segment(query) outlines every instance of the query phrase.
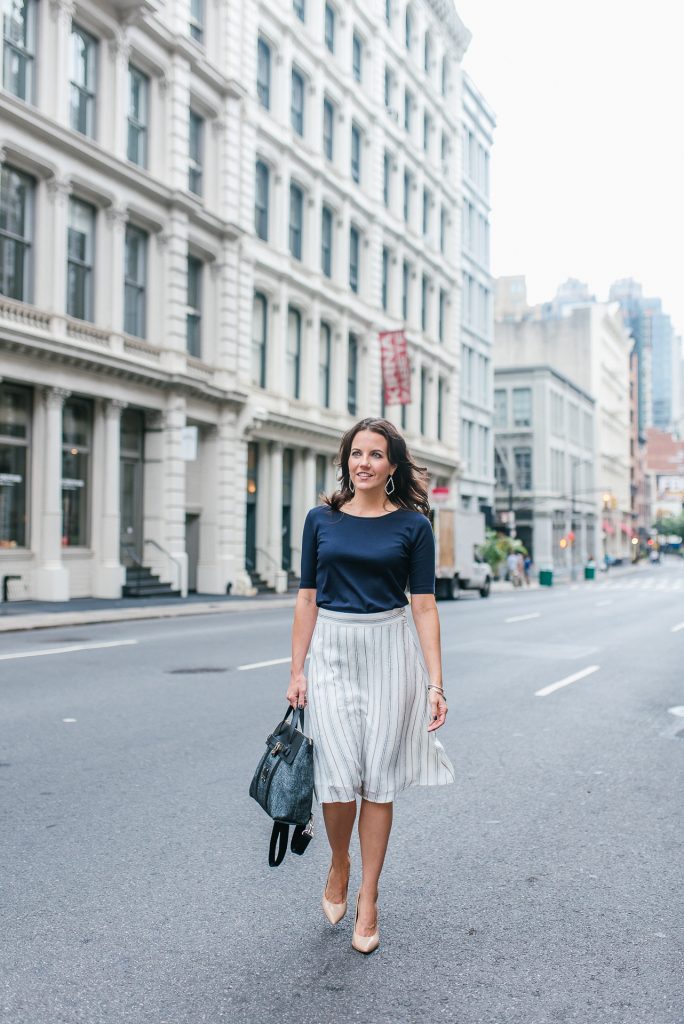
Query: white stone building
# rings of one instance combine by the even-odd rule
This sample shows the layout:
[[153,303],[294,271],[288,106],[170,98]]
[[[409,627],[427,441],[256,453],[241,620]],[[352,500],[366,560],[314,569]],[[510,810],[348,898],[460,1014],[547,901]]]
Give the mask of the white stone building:
[[495,368],[494,412],[497,513],[514,511],[516,534],[533,558],[537,567],[552,566],[578,570],[597,550],[597,519],[594,496],[594,401],[587,393],[550,366],[523,364]]
[[493,292],[490,260],[490,158],[495,120],[491,110],[468,76],[463,75],[463,155],[462,268],[463,272],[460,393],[460,427],[462,470],[459,485],[461,507],[468,510],[492,510],[494,503],[492,396]]
[[[2,184],[0,230],[0,575],[19,575],[22,593],[37,599],[120,595],[127,568],[140,561],[183,592],[250,592],[254,568],[279,590],[299,563],[298,539],[306,510],[336,481],[332,462],[341,434],[358,416],[385,413],[403,425],[415,457],[430,468],[433,483],[454,486],[458,470],[458,381],[461,262],[460,61],[469,37],[449,0],[401,2],[206,0],[18,0],[4,20],[3,88],[0,92]],[[406,325],[412,368],[412,401],[409,407],[382,409],[377,332]]]
[[[616,303],[602,303],[589,298],[585,301],[559,301],[528,309],[524,315],[507,316],[503,304],[499,305],[503,319],[495,322],[495,368],[549,366],[595,402],[593,459],[594,469],[593,485],[585,481],[575,489],[576,496],[592,498],[598,527],[594,555],[598,558],[605,554],[622,559],[630,559],[633,527],[630,487],[630,363],[631,341]],[[574,424],[568,424],[569,440],[576,441],[583,436],[582,417],[574,418]]]

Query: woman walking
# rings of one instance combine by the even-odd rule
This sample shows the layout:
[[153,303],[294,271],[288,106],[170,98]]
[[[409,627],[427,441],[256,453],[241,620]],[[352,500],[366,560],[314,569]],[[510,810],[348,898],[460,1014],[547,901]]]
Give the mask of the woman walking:
[[[434,733],[446,722],[447,704],[442,682],[439,618],[434,595],[435,555],[424,472],[414,463],[398,430],[386,419],[362,419],[343,436],[339,451],[340,487],[324,504],[308,511],[303,532],[301,577],[293,624],[291,676],[286,698],[294,708],[307,706],[314,747],[314,786],[323,814],[332,860],[322,898],[323,913],[335,925],[345,916],[350,869],[349,846],[357,811],[357,794],[361,799],[358,827],[363,875],[356,903],[352,946],[366,954],[379,947],[377,907],[378,887],[390,833],[395,795],[409,786],[453,783],[453,767]],[[411,593],[411,608],[422,651],[422,657],[410,631],[405,611],[407,584]],[[308,682],[303,670],[308,649],[312,647]]]

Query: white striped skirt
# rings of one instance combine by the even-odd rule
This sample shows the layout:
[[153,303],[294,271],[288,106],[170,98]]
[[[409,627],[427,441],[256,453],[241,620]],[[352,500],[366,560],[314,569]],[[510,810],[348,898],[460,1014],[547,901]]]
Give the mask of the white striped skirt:
[[311,642],[308,681],[309,726],[314,743],[314,786],[318,802],[349,802],[358,794],[373,802],[389,802],[408,786],[449,784],[455,781],[454,769],[435,733],[426,731],[431,717],[426,688],[429,681],[422,655],[410,629],[404,607],[376,613],[357,614],[320,609]]

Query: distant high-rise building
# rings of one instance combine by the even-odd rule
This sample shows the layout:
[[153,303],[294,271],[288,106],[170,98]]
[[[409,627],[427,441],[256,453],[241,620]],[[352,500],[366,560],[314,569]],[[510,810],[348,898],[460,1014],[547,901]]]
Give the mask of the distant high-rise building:
[[621,279],[611,286],[609,299],[619,303],[627,326],[634,339],[638,358],[640,399],[639,406],[639,430],[642,435],[650,425],[667,431],[674,426],[674,401],[676,394],[673,376],[675,349],[675,336],[670,318],[662,309],[662,301],[658,298],[645,298],[640,284],[631,279]]

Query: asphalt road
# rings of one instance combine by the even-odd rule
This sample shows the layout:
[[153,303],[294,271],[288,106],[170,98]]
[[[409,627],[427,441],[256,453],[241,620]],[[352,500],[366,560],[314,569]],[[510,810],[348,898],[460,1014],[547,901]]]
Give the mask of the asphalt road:
[[[684,561],[598,582],[440,604],[450,716],[441,737],[458,770],[457,786],[406,791],[399,799],[381,894],[381,948],[365,959],[350,948],[351,915],[332,930],[318,906],[329,860],[321,823],[310,850],[273,871],[267,867],[268,819],[246,794],[266,734],[283,712],[288,664],[243,667],[288,656],[291,610],[263,608],[246,614],[37,631],[0,637],[0,862],[2,866],[0,1008],[1,1024],[185,1024],[276,1021],[285,1024],[448,1022],[455,1024],[683,1024],[682,789],[684,719],[668,710],[684,705]],[[360,875],[357,845],[352,850],[352,895]]]

